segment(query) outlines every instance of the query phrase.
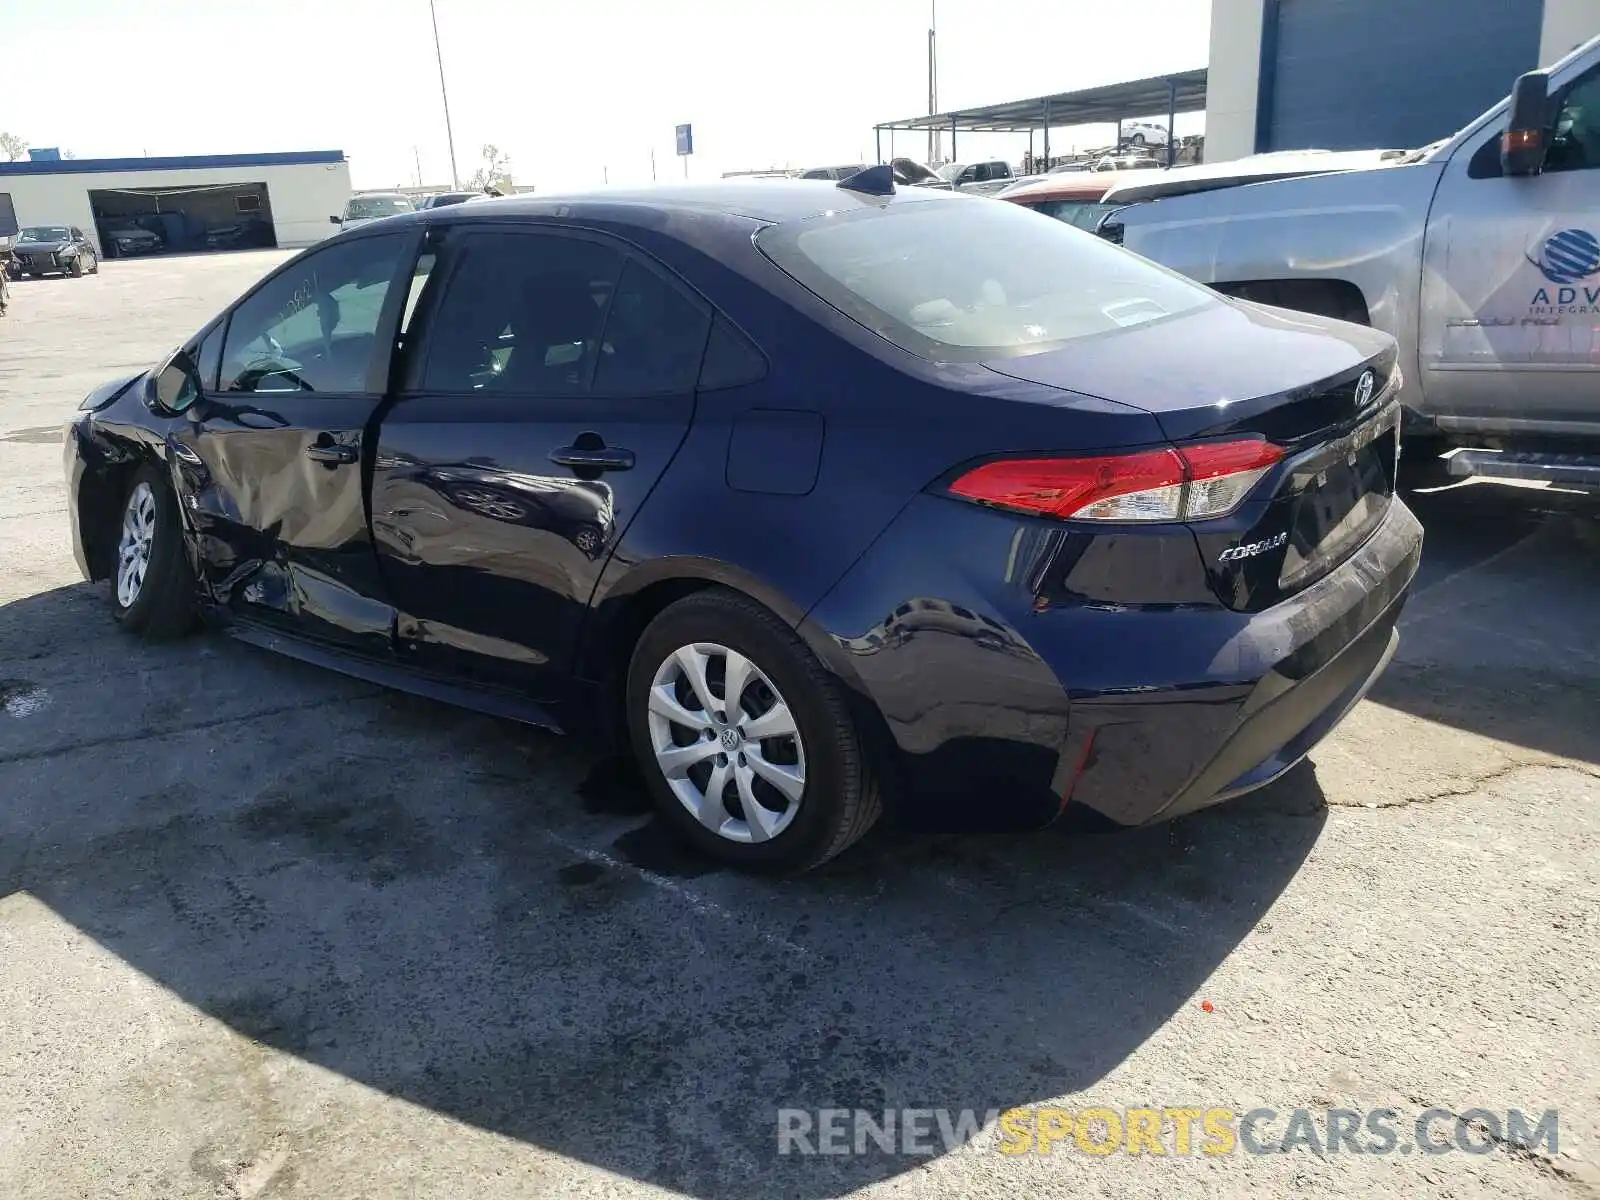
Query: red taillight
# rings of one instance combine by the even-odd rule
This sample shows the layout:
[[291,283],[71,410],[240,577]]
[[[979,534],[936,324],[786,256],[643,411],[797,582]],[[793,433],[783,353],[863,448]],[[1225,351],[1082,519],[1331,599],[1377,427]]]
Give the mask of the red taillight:
[[950,487],[951,494],[978,503],[1062,519],[1132,522],[1184,521],[1224,516],[1238,506],[1262,477],[1283,457],[1283,449],[1257,438],[1119,455],[1071,458],[997,460],[978,467],[960,476]]

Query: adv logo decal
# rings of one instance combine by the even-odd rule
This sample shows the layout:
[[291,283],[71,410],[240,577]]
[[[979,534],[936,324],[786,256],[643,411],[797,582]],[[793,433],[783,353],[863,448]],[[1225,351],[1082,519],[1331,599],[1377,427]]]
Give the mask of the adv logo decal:
[[1561,231],[1549,237],[1539,249],[1537,257],[1530,255],[1529,259],[1552,284],[1573,284],[1600,273],[1600,239],[1589,231],[1573,229]]
[[1530,302],[1530,315],[1538,324],[1559,323],[1547,319],[1569,314],[1587,314],[1600,312],[1600,285],[1579,286],[1600,273],[1600,238],[1588,230],[1568,229],[1550,235],[1527,258],[1553,287],[1539,287]]

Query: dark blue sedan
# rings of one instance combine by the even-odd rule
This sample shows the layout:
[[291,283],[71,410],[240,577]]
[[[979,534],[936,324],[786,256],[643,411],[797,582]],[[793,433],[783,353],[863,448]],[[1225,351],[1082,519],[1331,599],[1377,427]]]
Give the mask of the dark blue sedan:
[[708,853],[745,868],[806,869],[840,853],[886,812],[908,825],[949,830],[1130,826],[1168,818],[1263,785],[1295,764],[1359,699],[1386,665],[1422,543],[1419,525],[1395,494],[1398,370],[1393,341],[1369,329],[1227,299],[1080,231],[1009,204],[894,184],[883,169],[837,183],[772,181],[489,201],[394,218],[329,240],[284,264],[151,372],[97,389],[65,438],[75,550],[87,577],[107,581],[112,616],[133,633],[174,637],[203,616],[246,641],[369,679],[504,716],[629,743],[663,816]]

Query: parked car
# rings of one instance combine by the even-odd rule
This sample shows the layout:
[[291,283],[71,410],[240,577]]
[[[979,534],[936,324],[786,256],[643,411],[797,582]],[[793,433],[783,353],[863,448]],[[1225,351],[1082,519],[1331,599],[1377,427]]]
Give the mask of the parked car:
[[816,167],[803,170],[798,173],[798,178],[808,180],[815,180],[836,181],[848,178],[866,169],[869,164],[856,163],[839,166],[821,167]]
[[166,248],[164,240],[154,232],[133,224],[105,229],[102,238],[108,253],[108,257],[130,257],[159,252]]
[[1141,154],[1125,154],[1121,155],[1105,155],[1095,161],[1092,170],[1096,172],[1146,170],[1160,169],[1163,164],[1155,158]]
[[1115,173],[1095,172],[1080,172],[1066,175],[1046,176],[1031,184],[1001,192],[998,197],[1089,232],[1095,232],[1103,218],[1120,206],[1104,202],[1104,195],[1114,187],[1121,176]]
[[1342,171],[1157,200],[1117,213],[1128,247],[1236,296],[1376,326],[1399,337],[1409,444],[1425,460],[1447,452],[1452,473],[1600,488],[1600,222],[1600,38],[1595,38],[1546,71],[1521,76],[1508,98],[1455,134],[1420,150]]
[[742,868],[804,869],[839,853],[889,808],[910,825],[1127,827],[1174,816],[1258,787],[1289,769],[1352,707],[1389,661],[1422,530],[1395,493],[1395,342],[1380,332],[1238,302],[1015,205],[896,185],[883,167],[834,188],[769,180],[506,200],[402,216],[329,239],[270,273],[157,367],[92,391],[65,435],[70,522],[79,567],[108,586],[110,615],[128,631],[158,638],[187,631],[197,610],[246,641],[432,697],[631,745],[664,821],[707,852]]
[[1166,147],[1170,138],[1166,126],[1150,121],[1123,121],[1119,127],[1119,139],[1121,144],[1135,147],[1156,146]]
[[480,200],[484,198],[484,193],[480,191],[465,190],[467,191],[453,191],[438,193],[425,197],[416,207],[420,209],[428,209],[445,207],[470,201]]
[[99,272],[99,261],[92,244],[77,227],[64,225],[36,225],[21,228],[15,242],[13,254],[17,272],[22,277],[56,274],[76,277]]
[[249,217],[207,228],[205,235],[206,248],[214,250],[258,248],[267,248],[274,245],[275,241],[271,224],[261,217]]
[[950,163],[937,168],[937,174],[957,190],[986,194],[998,192],[1010,183],[1014,176],[1010,166],[1004,162],[995,160],[975,163]]
[[341,215],[329,217],[330,222],[348,230],[358,228],[373,221],[415,211],[415,206],[411,198],[403,193],[395,192],[354,194],[347,202]]
[[926,187],[942,190],[953,190],[953,185],[943,179],[929,166],[908,157],[896,157],[889,160],[895,183],[909,186]]

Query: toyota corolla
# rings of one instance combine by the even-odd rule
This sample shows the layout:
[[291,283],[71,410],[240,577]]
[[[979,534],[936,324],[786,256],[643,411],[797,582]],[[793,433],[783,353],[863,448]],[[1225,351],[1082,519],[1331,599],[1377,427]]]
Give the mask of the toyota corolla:
[[1261,786],[1293,766],[1353,707],[1387,664],[1422,545],[1420,526],[1394,493],[1399,372],[1392,340],[1368,329],[1228,299],[1085,233],[1010,205],[895,184],[885,167],[837,183],[773,181],[503,200],[395,217],[331,239],[279,267],[150,372],[96,389],[66,433],[74,550],[85,575],[107,582],[110,616],[134,634],[175,637],[202,617],[244,641],[386,684],[540,725],[610,737],[633,752],[663,817],[704,851],[743,868],[803,870],[840,852],[885,813],[906,825],[946,829],[1133,826],[1172,817]]

